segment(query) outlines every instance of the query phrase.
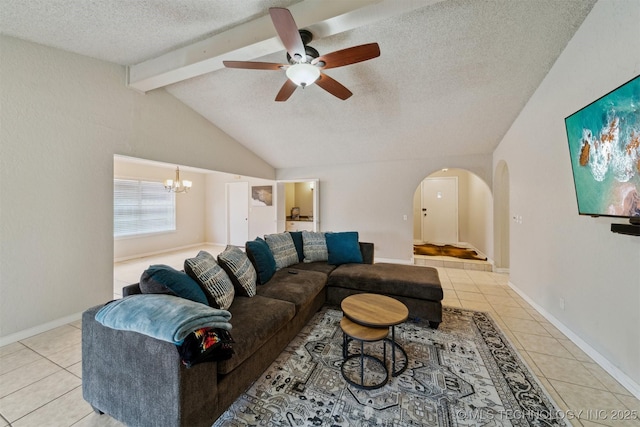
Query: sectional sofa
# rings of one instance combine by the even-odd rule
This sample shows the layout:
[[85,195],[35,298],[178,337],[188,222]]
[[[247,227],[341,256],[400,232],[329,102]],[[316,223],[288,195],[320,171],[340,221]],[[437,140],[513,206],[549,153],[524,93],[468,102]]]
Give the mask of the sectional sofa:
[[[135,331],[115,329],[96,321],[96,315],[105,307],[97,306],[84,311],[82,322],[82,355],[83,395],[97,413],[106,413],[127,425],[144,426],[211,426],[233,401],[260,376],[291,340],[324,304],[338,305],[345,296],[355,293],[370,292],[385,294],[401,300],[408,306],[411,316],[428,320],[434,328],[441,322],[442,290],[436,269],[425,267],[390,264],[374,264],[374,244],[357,241],[357,234],[349,235],[350,244],[345,246],[343,236],[333,236],[327,241],[340,237],[340,246],[330,244],[314,256],[313,239],[309,238],[306,252],[301,232],[277,235],[294,241],[297,256],[294,263],[288,243],[289,261],[284,261],[280,256],[278,268],[266,272],[264,266],[272,263],[268,253],[280,250],[275,243],[265,252],[265,242],[260,239],[247,243],[246,253],[255,282],[254,293],[243,291],[237,277],[233,281],[235,294],[228,308],[231,319],[234,356],[226,359],[186,366],[174,344]],[[138,298],[148,285],[138,284],[123,288],[124,298]],[[242,276],[247,262],[238,262],[224,269],[226,274]],[[311,237],[326,237],[325,233],[314,233]],[[185,271],[194,274],[185,261]]]

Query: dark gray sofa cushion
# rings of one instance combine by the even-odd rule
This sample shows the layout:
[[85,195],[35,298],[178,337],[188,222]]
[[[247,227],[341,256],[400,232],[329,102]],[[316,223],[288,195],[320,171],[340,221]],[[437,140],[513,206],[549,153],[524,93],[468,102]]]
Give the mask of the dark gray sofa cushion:
[[257,293],[261,296],[283,300],[295,304],[296,308],[296,312],[300,311],[301,307],[306,304],[322,291],[325,286],[327,279],[326,274],[314,271],[297,270],[290,267],[278,271],[267,284],[258,288]]
[[270,339],[292,319],[296,313],[295,305],[290,302],[257,295],[252,298],[241,296],[235,298],[229,310],[232,314],[231,323],[233,327],[231,332],[234,342],[233,348],[235,353],[231,359],[218,362],[218,374],[227,374],[232,371],[266,342]]
[[443,297],[443,292],[437,270],[433,268],[411,265],[378,263],[373,265],[361,264],[345,264],[336,268],[329,277],[327,286],[331,286],[393,296],[393,295],[410,297],[424,300],[441,301]]
[[291,269],[302,270],[309,271],[313,271],[322,273],[328,276],[337,266],[333,265],[329,265],[325,260],[320,262],[313,262],[309,263],[301,262],[293,265],[288,268]]
[[368,264],[373,264],[374,262],[374,253],[375,249],[373,243],[365,242],[359,242],[360,249],[362,254],[363,262],[363,263]]

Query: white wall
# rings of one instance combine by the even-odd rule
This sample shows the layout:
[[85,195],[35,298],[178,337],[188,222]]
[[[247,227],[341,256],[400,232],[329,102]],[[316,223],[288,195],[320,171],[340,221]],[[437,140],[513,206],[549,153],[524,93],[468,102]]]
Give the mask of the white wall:
[[493,246],[493,197],[490,187],[482,180],[474,174],[469,174],[468,179],[468,210],[466,214],[467,225],[465,236],[465,241],[471,243],[475,247],[488,256],[494,252]]
[[[277,178],[284,180],[304,179],[309,177],[320,178],[320,231],[359,231],[361,241],[375,242],[376,259],[411,262],[413,258],[413,204],[415,189],[426,176],[445,167],[466,169],[477,175],[487,183],[491,183],[491,156],[474,156],[444,157],[434,153],[430,159],[326,166],[314,168],[277,169]],[[491,247],[486,255],[491,256]],[[402,219],[405,214],[408,220]]]
[[113,282],[113,155],[118,154],[238,174],[249,174],[268,179],[276,177],[273,168],[163,90],[143,95],[125,88],[125,71],[123,67],[0,35],[0,62],[0,102],[2,111],[0,134],[0,344],[74,317],[88,307],[111,299]]
[[413,205],[413,238],[415,242],[422,242],[422,212],[421,208],[422,200],[422,191],[420,183],[414,194]]
[[[114,260],[123,259],[198,244],[205,242],[205,210],[206,174],[186,170],[182,168],[180,172],[180,178],[193,181],[193,188],[186,194],[176,194],[176,230],[172,232],[160,233],[138,237],[123,237],[114,239]],[[169,178],[174,179],[176,165],[157,165],[121,160],[117,156],[114,160],[114,177],[124,179],[137,179],[161,182]]]
[[[631,382],[625,383],[640,393],[640,275],[640,238],[610,233],[610,223],[624,220],[583,217],[578,215],[564,122],[564,118],[640,73],[640,2],[633,0],[601,1],[595,6],[504,138],[494,154],[494,166],[503,159],[509,167],[511,215],[522,215],[522,224],[511,222],[510,276],[512,284],[594,350]],[[565,300],[565,309],[560,308],[560,298]]]

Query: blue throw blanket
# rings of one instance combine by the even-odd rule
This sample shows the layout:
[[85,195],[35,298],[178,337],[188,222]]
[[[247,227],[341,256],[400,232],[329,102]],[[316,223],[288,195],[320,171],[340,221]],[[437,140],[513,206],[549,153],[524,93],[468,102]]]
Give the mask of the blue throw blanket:
[[180,345],[188,335],[198,329],[207,327],[231,330],[230,318],[232,314],[226,310],[217,309],[186,299],[164,294],[144,294],[130,296],[111,302],[100,309],[96,314],[96,320],[103,325],[114,329],[138,332],[158,339]]

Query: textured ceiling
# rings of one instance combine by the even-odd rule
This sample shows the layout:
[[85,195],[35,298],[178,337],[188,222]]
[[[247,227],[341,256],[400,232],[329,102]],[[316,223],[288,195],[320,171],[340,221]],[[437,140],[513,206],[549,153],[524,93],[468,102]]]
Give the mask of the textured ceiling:
[[[595,0],[444,0],[385,0],[413,4],[410,10],[309,43],[322,54],[364,43],[378,42],[382,56],[365,62],[325,71],[352,91],[354,96],[343,102],[316,86],[297,90],[286,103],[274,103],[274,97],[286,79],[284,72],[222,69],[168,86],[169,92],[277,168],[413,159],[420,158],[491,153],[495,148],[593,6]],[[270,6],[290,7],[298,1],[258,0],[103,0],[0,0],[0,29],[1,33],[120,64],[133,65],[266,15]],[[285,63],[285,50],[260,58],[243,59]],[[306,0],[319,8],[331,0]]]

